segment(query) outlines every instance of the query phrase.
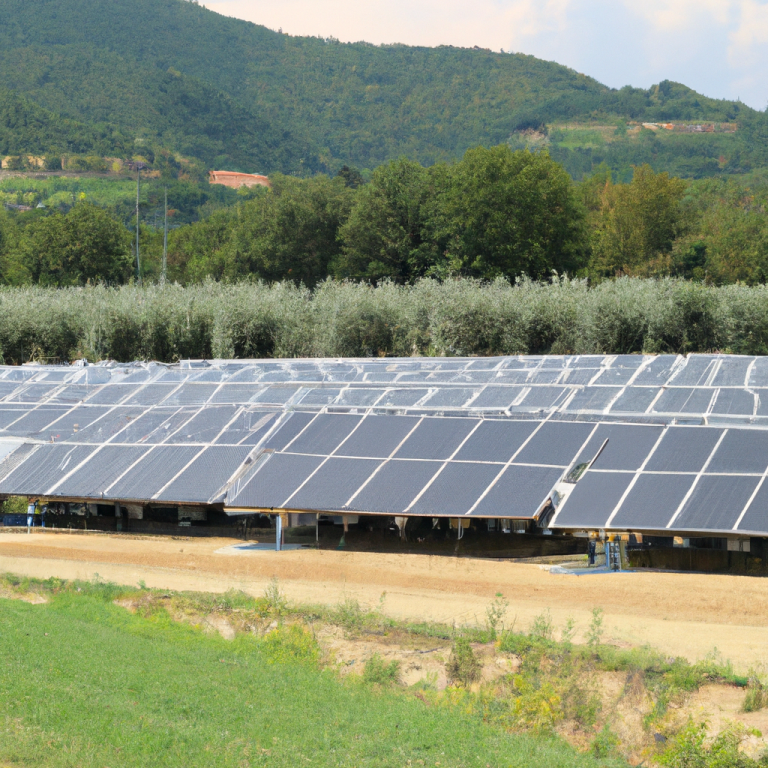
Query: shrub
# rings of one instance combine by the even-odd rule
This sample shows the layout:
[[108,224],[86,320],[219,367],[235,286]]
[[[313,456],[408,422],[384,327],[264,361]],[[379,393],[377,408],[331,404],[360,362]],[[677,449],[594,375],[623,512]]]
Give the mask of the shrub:
[[287,626],[281,626],[267,633],[262,640],[262,647],[268,660],[273,663],[287,664],[294,663],[316,664],[319,659],[319,648],[316,640],[312,633],[304,626],[300,624],[294,624]]
[[479,679],[481,671],[481,666],[467,638],[459,637],[454,642],[446,669],[449,680],[452,684],[458,684],[467,687]]
[[365,683],[380,685],[386,687],[400,684],[400,662],[396,660],[387,663],[378,653],[374,653],[366,662],[364,668],[362,678]]

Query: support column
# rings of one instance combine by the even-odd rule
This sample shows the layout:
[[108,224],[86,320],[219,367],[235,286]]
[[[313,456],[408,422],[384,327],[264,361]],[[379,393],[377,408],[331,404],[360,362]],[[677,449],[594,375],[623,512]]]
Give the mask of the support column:
[[275,551],[282,551],[283,535],[282,518],[279,514],[275,516],[276,532],[276,542]]

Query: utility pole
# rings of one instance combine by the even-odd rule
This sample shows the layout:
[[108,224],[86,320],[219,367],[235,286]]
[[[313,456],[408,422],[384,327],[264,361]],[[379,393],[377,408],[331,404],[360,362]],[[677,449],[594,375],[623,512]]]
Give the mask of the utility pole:
[[165,192],[164,219],[164,234],[163,247],[162,270],[162,276],[161,281],[164,285],[166,281],[167,263],[168,228],[168,217],[167,194],[167,186]]
[[141,285],[140,260],[140,249],[139,245],[140,229],[139,211],[140,189],[140,166],[137,162],[137,184],[136,207],[136,278],[137,284]]

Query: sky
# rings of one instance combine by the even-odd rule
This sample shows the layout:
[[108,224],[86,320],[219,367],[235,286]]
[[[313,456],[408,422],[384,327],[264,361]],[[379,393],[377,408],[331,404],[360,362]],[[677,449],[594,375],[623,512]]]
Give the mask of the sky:
[[272,0],[200,0],[207,8],[294,35],[331,36],[345,42],[396,43],[427,46],[450,45],[524,53],[569,66],[612,87],[633,86],[646,88],[665,79],[681,82],[709,97],[739,100],[762,111],[768,104],[768,0],[471,0]]

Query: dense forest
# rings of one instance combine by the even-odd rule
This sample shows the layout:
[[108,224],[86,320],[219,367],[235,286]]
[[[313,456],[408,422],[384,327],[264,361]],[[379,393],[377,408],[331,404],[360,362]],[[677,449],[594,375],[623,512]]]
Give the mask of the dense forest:
[[[668,80],[648,90],[627,87],[616,91],[568,68],[525,55],[448,47],[424,48],[395,45],[343,44],[333,39],[294,37],[221,15],[184,0],[5,0],[0,6],[0,82],[25,98],[14,100],[0,91],[0,154],[56,154],[64,151],[125,157],[139,155],[151,163],[165,152],[196,159],[208,167],[307,176],[321,171],[335,175],[346,164],[369,170],[404,155],[426,166],[460,158],[470,147],[508,142],[517,149],[531,130],[550,135],[550,153],[577,179],[604,163],[626,181],[633,165],[643,164],[690,178],[745,172],[768,165],[768,123],[765,115],[737,102],[712,100]],[[711,122],[738,125],[735,134],[667,135],[649,130],[627,131],[627,124],[646,121]],[[602,146],[557,140],[557,125],[577,121],[609,127],[613,132]]]
[[327,278],[411,284],[422,278],[547,279],[554,273],[588,278],[594,283],[618,276],[687,278],[712,284],[761,284],[768,278],[768,174],[688,181],[640,165],[628,183],[614,179],[607,165],[576,183],[546,151],[512,150],[507,145],[469,150],[460,161],[427,166],[402,158],[377,167],[367,182],[355,168],[344,167],[335,177],[319,174],[304,178],[275,174],[271,188],[232,189],[156,178],[143,190],[139,232],[140,272],[135,271],[135,183],[127,182],[122,197],[98,199],[117,183],[94,179],[94,185],[73,186],[70,179],[59,179],[51,195],[52,181],[41,181],[29,192],[4,193],[8,210],[0,210],[0,283],[16,285],[72,286],[103,282],[116,286],[136,278],[154,283],[161,278],[164,191],[168,189],[173,225],[168,239],[167,280],[188,285],[205,279],[287,281],[312,288]]

